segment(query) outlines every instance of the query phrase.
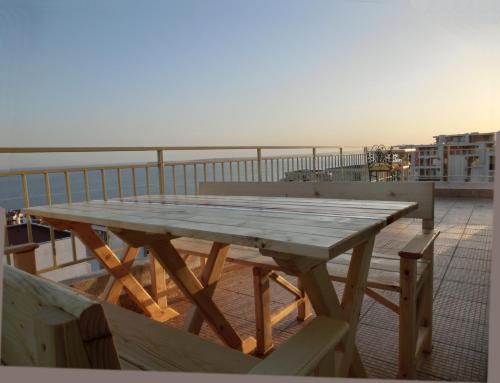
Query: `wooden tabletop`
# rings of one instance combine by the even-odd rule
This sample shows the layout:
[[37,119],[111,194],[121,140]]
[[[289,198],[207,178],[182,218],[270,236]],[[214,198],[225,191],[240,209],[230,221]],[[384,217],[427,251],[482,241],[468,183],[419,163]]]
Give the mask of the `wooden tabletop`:
[[189,237],[259,248],[268,250],[324,259],[329,259],[350,248],[368,235],[417,208],[417,202],[374,201],[339,199],[227,196],[204,196],[147,195],[104,201],[95,201],[27,208],[25,212],[34,216],[86,223],[149,233],[163,233],[181,237]]

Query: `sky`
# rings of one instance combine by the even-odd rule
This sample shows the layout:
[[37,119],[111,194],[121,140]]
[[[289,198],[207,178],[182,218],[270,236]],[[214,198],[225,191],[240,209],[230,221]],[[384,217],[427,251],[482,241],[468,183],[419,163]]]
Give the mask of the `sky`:
[[492,0],[328,0],[226,0],[133,1],[127,0],[0,0],[0,146],[90,146],[213,145],[324,145],[359,146],[430,143],[437,134],[497,131],[500,120],[500,2]]

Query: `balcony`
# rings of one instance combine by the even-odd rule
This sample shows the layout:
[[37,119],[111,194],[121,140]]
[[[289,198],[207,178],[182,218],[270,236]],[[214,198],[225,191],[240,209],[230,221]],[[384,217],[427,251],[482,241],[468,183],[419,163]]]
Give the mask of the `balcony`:
[[[365,153],[330,152],[331,148],[325,148],[326,153],[318,153],[315,148],[309,148],[310,153],[273,156],[262,156],[262,148],[253,148],[257,155],[253,157],[239,157],[173,162],[163,161],[163,149],[155,150],[159,161],[139,164],[11,170],[0,172],[0,182],[12,182],[20,193],[21,197],[14,194],[5,197],[0,204],[13,209],[27,206],[158,193],[177,194],[197,194],[197,184],[206,180],[262,181],[310,181],[328,179],[328,174],[335,174],[333,181],[368,180]],[[433,351],[422,360],[417,369],[417,378],[425,380],[487,381],[489,285],[493,229],[491,194],[480,195],[478,190],[471,192],[471,197],[453,196],[454,183],[443,181],[435,206],[435,224],[441,232],[435,244],[434,278]],[[398,316],[365,294],[357,337],[357,343],[369,377],[378,378],[396,378],[398,370]],[[46,250],[37,249],[37,268],[40,275],[59,281],[71,279],[73,284],[84,273],[96,272],[95,268],[89,268],[87,264],[92,259],[78,239],[67,233],[48,231],[42,241]],[[216,291],[214,300],[238,332],[244,336],[255,335],[255,315],[253,307],[252,271],[250,267],[230,264],[226,269]],[[376,239],[375,252],[395,256],[405,243],[397,238],[409,238],[420,229],[413,219],[403,218],[383,229]],[[170,283],[168,293],[168,305],[182,314],[168,322],[170,326],[183,328],[190,302]],[[296,321],[296,313],[291,313],[274,330],[273,337],[277,346],[301,329],[304,324]],[[39,225],[35,223],[36,217],[23,217],[26,238],[28,242],[37,241]],[[273,308],[290,303],[290,295],[272,284],[271,292]],[[204,338],[220,344],[219,338],[205,324],[200,334]],[[138,309],[123,295],[120,304],[132,310]],[[116,250],[122,245],[109,236],[109,242]],[[342,294],[343,284],[334,282],[338,294]],[[392,292],[383,292],[388,299],[395,299]],[[196,270],[200,264],[195,259],[191,265]],[[97,295],[103,291],[95,287],[91,292]],[[295,278],[283,275],[294,284]],[[7,256],[4,262],[13,262]],[[293,179],[298,174],[302,179]],[[60,270],[74,270],[69,273]]]

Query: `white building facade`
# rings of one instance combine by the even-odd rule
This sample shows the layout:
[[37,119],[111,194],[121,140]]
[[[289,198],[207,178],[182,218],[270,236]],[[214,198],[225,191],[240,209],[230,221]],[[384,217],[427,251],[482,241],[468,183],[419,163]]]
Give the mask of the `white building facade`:
[[494,133],[468,133],[456,135],[443,135],[435,136],[435,143],[428,145],[414,145],[415,151],[411,157],[411,179],[417,181],[475,182],[480,183],[493,181],[495,161],[495,149]]

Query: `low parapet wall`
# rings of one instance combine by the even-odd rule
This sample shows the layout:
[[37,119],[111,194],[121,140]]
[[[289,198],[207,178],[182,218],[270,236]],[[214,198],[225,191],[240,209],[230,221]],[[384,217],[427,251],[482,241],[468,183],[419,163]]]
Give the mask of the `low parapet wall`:
[[462,182],[458,183],[450,182],[435,182],[435,195],[439,197],[461,197],[480,198],[493,198],[494,192],[494,183],[484,183]]

